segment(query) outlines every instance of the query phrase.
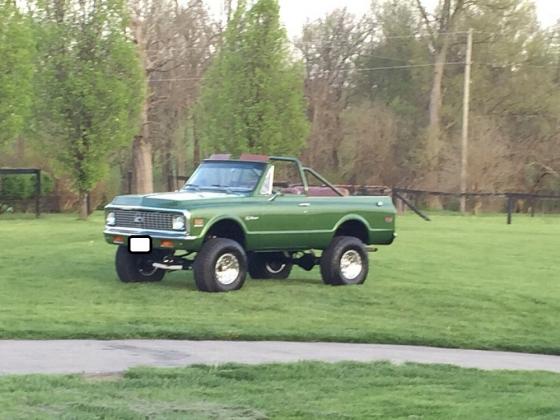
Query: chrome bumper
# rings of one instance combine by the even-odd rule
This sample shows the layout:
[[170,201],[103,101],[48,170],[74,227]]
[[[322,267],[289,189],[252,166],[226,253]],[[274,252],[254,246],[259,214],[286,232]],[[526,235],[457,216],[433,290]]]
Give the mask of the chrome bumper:
[[108,235],[135,236],[145,236],[147,235],[155,239],[183,240],[194,240],[198,238],[197,236],[190,236],[185,232],[178,232],[157,230],[145,229],[141,229],[118,227],[109,227],[105,226],[104,234]]

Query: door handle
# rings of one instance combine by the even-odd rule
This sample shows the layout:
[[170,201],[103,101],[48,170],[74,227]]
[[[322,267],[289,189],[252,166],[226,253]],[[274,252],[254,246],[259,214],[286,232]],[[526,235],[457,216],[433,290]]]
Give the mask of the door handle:
[[297,204],[301,207],[309,207],[310,205],[310,203],[305,202],[303,203],[302,203]]

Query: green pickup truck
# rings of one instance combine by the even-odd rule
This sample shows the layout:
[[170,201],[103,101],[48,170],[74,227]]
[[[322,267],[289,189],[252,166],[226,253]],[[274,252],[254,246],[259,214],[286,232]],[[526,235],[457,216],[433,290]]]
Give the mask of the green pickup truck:
[[179,192],[118,196],[106,207],[105,238],[108,243],[117,244],[116,269],[119,279],[124,282],[161,281],[167,271],[192,269],[197,289],[208,292],[223,292],[242,288],[248,272],[253,279],[284,279],[288,277],[294,264],[308,270],[319,264],[323,282],[330,285],[362,284],[367,277],[369,264],[368,251],[374,251],[373,245],[391,244],[395,237],[395,209],[389,196],[349,196],[347,191],[335,187],[312,169],[305,167],[295,158],[243,154],[237,160],[228,155],[214,155],[203,161]]

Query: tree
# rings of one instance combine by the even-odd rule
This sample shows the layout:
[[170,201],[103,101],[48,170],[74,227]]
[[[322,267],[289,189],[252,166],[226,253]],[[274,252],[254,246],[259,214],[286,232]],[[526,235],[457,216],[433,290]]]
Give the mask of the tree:
[[22,132],[30,115],[32,96],[32,84],[34,49],[34,44],[31,25],[29,21],[17,8],[13,0],[0,0],[0,145],[12,140]]
[[[134,141],[132,150],[133,190],[139,193],[153,192],[154,178],[157,184],[158,178],[165,181],[179,171],[185,171],[185,161],[198,160],[198,139],[193,136],[193,108],[199,93],[202,76],[212,58],[219,32],[217,27],[210,19],[206,8],[202,0],[192,0],[182,3],[165,0],[130,0],[133,13],[132,26],[136,44],[140,54],[147,84],[147,94],[145,100],[142,126]],[[172,187],[165,182],[165,188]],[[187,148],[190,154],[187,159]]]
[[[425,66],[431,59],[426,38],[417,36],[421,31],[421,21],[414,0],[390,0],[373,9],[376,26],[375,36],[364,46],[363,51],[356,60],[356,67],[361,70],[353,73],[353,102],[362,107],[364,100],[377,104],[376,109],[386,107],[393,112],[396,123],[394,145],[394,155],[386,158],[399,170],[398,178],[392,181],[402,185],[407,185],[411,182],[418,180],[421,169],[424,146],[422,141],[423,129],[427,124],[428,120],[425,110],[431,81],[430,68]],[[382,118],[376,114],[373,118]]]
[[308,124],[305,117],[303,90],[303,72],[298,63],[294,62],[289,53],[285,30],[281,27],[279,19],[279,8],[277,0],[258,0],[248,11],[245,2],[240,1],[235,12],[229,21],[221,47],[204,80],[197,112],[197,126],[205,147],[209,150],[219,150],[235,153],[246,151],[270,154],[297,154],[302,147],[308,131]]
[[362,104],[352,104],[342,113],[343,137],[338,151],[340,158],[342,173],[345,182],[356,184],[398,185],[402,180],[402,171],[400,166],[395,164],[396,143],[398,138],[398,121],[393,111],[379,102],[372,103],[365,100]]
[[118,0],[71,0],[64,2],[53,0],[38,3],[36,18],[40,25],[40,36],[37,84],[38,93],[37,110],[37,135],[41,138],[45,150],[53,155],[62,170],[70,177],[74,189],[80,196],[80,218],[87,218],[87,194],[105,174],[111,156],[123,146],[129,144],[138,127],[139,105],[143,100],[142,75],[135,48],[127,34],[126,10],[122,1]]
[[350,89],[348,87],[357,58],[363,54],[366,43],[373,33],[374,26],[372,20],[366,16],[358,19],[344,9],[337,9],[323,18],[304,26],[302,37],[296,43],[304,58],[306,73],[305,90],[309,105],[308,111],[311,121],[311,133],[304,156],[313,166],[331,173],[338,171],[340,164],[339,150],[343,135],[341,114],[348,105]]
[[[471,121],[473,125],[469,155],[469,189],[475,191],[479,188],[496,189],[533,190],[541,175],[549,173],[548,168],[553,167],[558,155],[558,143],[560,136],[560,104],[558,72],[559,52],[557,47],[558,35],[553,28],[545,31],[539,28],[534,4],[526,0],[496,0],[488,3],[482,1],[466,10],[457,23],[457,30],[474,29],[473,68],[472,76]],[[450,67],[446,73],[446,87],[442,117],[449,129],[447,135],[451,136],[460,128],[453,129],[461,114],[464,73],[462,67]],[[464,61],[465,51],[463,42],[450,46],[448,55],[450,61]],[[487,171],[480,170],[484,155],[488,160],[499,148],[500,156],[495,159],[499,164]],[[449,188],[456,188],[456,184],[450,184]]]
[[433,56],[433,76],[429,102],[429,122],[426,139],[426,168],[429,187],[434,187],[437,183],[437,175],[436,171],[439,165],[441,147],[441,113],[443,93],[443,82],[448,52],[456,26],[457,21],[467,6],[468,0],[443,0],[433,19],[430,18],[421,0],[416,0],[418,9],[424,21],[430,42],[430,50]]

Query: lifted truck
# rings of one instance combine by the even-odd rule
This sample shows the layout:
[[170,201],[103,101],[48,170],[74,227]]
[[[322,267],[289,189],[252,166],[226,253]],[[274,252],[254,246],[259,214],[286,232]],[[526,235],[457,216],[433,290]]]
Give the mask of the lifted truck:
[[[319,264],[323,282],[329,285],[362,284],[367,277],[369,264],[368,251],[373,251],[372,245],[392,243],[395,237],[395,209],[389,196],[348,196],[347,191],[339,190],[312,169],[305,167],[295,158],[243,154],[239,159],[231,159],[229,155],[215,155],[203,161],[179,192],[118,196],[106,207],[105,239],[108,243],[119,245],[116,254],[116,269],[119,279],[124,282],[140,282],[161,281],[167,271],[192,269],[197,289],[208,292],[223,292],[241,289],[248,273],[254,279],[284,279],[288,277],[294,264],[308,270]],[[318,257],[314,251],[322,251]]]

